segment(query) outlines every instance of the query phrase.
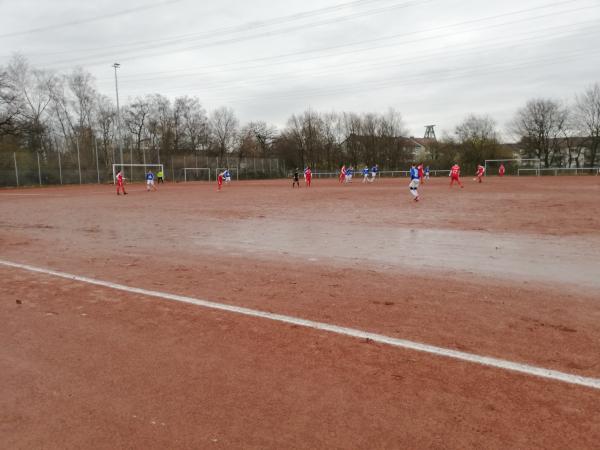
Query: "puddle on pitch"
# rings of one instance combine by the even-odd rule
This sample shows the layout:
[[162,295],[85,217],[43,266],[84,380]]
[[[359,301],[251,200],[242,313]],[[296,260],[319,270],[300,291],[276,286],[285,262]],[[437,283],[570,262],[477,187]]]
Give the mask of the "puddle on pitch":
[[378,263],[383,267],[409,268],[467,272],[495,277],[564,283],[574,283],[590,287],[600,287],[600,263],[600,238],[584,238],[505,234],[473,231],[380,227],[376,228],[341,223],[336,225],[299,222],[255,221],[251,219],[232,223],[226,223],[199,241],[198,244],[239,251],[254,252],[270,255],[284,255],[288,258],[296,256],[311,260],[363,260],[370,263]]

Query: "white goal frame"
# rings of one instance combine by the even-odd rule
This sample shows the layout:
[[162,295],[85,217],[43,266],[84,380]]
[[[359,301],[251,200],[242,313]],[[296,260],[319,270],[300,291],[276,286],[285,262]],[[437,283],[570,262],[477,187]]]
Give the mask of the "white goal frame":
[[208,180],[210,183],[211,179],[211,170],[210,168],[202,167],[185,167],[183,168],[184,174],[184,182],[187,182],[187,171],[208,171]]
[[552,167],[550,168],[538,168],[534,169],[532,168],[528,168],[518,169],[518,175],[520,175],[520,172],[535,172],[536,176],[539,176],[543,173],[553,173],[554,176],[558,176],[562,172],[568,171],[575,172],[575,175],[579,175],[577,171],[590,171],[591,176],[595,170],[595,176],[600,176],[600,167],[573,167],[569,168],[563,167]]
[[487,170],[487,166],[488,162],[513,162],[511,161],[519,162],[523,162],[532,161],[537,162],[537,168],[528,170],[539,170],[541,167],[541,160],[538,158],[526,158],[524,159],[514,158],[512,159],[486,159],[484,162],[484,167],[485,169],[484,176],[487,176],[488,171]]
[[235,171],[236,182],[237,181],[239,181],[239,168],[237,167],[229,168],[223,167],[219,168],[220,167],[216,168],[215,177],[216,178],[217,177],[219,172],[223,171],[228,170],[231,172]]
[[123,168],[130,167],[145,167],[144,172],[146,172],[146,168],[149,167],[159,167],[161,172],[162,170],[164,173],[164,165],[159,163],[154,164],[127,164],[123,163],[125,164],[112,164],[113,182],[113,184],[116,184],[116,175],[117,173],[116,168],[119,167]]

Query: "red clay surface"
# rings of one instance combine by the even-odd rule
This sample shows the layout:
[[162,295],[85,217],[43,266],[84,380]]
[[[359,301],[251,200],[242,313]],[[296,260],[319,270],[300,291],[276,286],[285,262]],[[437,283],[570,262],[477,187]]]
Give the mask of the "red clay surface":
[[[422,189],[422,203],[411,202],[405,179],[388,179],[376,184],[340,186],[334,181],[315,180],[312,188],[293,191],[287,181],[236,182],[219,193],[210,184],[169,185],[149,194],[139,185],[130,187],[130,195],[118,198],[110,186],[0,190],[0,258],[125,284],[291,315],[596,378],[600,377],[600,275],[600,181],[599,177],[486,178],[482,186],[467,180],[465,190],[447,188],[446,179],[435,179]],[[1,299],[0,360],[0,441],[13,448],[594,448],[600,440],[600,391],[286,325],[154,299],[0,266]]]

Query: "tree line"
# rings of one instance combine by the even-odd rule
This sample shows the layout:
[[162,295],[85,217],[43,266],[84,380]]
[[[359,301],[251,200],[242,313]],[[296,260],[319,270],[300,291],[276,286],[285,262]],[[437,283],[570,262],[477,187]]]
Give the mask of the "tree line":
[[220,107],[208,113],[197,97],[181,96],[172,100],[161,93],[135,97],[122,107],[119,115],[113,99],[98,92],[91,74],[78,67],[68,74],[58,74],[34,67],[22,56],[16,55],[0,71],[0,153],[21,152],[46,158],[59,151],[65,159],[74,158],[76,151],[83,164],[92,164],[97,157],[106,170],[120,161],[119,149],[136,161],[152,163],[166,161],[173,155],[197,154],[234,158],[280,158],[291,168],[309,166],[323,170],[334,170],[343,164],[356,166],[378,164],[383,168],[394,169],[405,166],[416,159],[435,168],[448,168],[455,160],[469,170],[485,159],[511,158],[516,150],[524,157],[540,159],[545,166],[593,166],[598,163],[598,148],[600,144],[600,86],[596,83],[569,102],[547,99],[531,99],[517,111],[507,129],[518,145],[509,147],[502,143],[497,123],[489,116],[468,115],[449,135],[423,143],[409,138],[400,113],[394,109],[381,113],[332,112],[326,113],[309,110],[290,116],[282,130],[263,121],[254,121],[241,125],[232,108]]

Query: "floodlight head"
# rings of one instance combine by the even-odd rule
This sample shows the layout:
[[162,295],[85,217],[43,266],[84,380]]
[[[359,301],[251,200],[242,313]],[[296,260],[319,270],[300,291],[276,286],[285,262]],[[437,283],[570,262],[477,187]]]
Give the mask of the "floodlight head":
[[120,67],[120,63],[114,63],[113,66],[114,68],[118,68]]

